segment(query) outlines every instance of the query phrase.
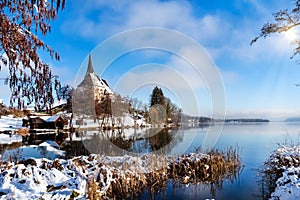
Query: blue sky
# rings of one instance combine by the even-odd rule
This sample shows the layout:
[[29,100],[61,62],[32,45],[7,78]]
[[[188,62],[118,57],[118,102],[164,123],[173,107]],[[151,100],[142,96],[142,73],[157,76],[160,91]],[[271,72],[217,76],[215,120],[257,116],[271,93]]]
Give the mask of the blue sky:
[[[85,60],[88,55],[97,45],[113,35],[133,28],[158,27],[176,30],[194,39],[204,48],[215,64],[219,71],[223,80],[226,98],[226,113],[228,117],[258,117],[274,119],[280,119],[290,116],[300,116],[300,88],[293,84],[300,82],[300,65],[296,65],[296,60],[291,60],[292,50],[289,39],[284,35],[275,35],[266,39],[262,39],[250,47],[250,41],[257,35],[264,22],[270,21],[274,12],[283,8],[290,8],[292,1],[280,0],[261,1],[257,0],[231,0],[225,1],[221,0],[209,1],[200,0],[186,1],[130,1],[125,0],[121,1],[89,0],[85,1],[73,0],[67,0],[66,8],[52,24],[52,32],[44,40],[61,54],[61,61],[57,62],[51,59],[43,53],[42,57],[51,64],[55,73],[59,75],[63,82],[73,85],[78,72],[82,74],[81,68],[86,66]],[[184,78],[189,77],[189,71],[184,68],[186,63],[170,53],[152,50],[144,50],[130,53],[119,58],[111,66],[102,76],[114,87],[123,75],[139,66],[150,63],[156,63],[182,70]],[[210,91],[204,86],[195,91],[201,115],[211,115],[212,107]],[[147,101],[152,87],[148,85],[136,91],[133,95]],[[159,66],[148,67],[146,71],[141,70],[143,74],[156,76],[163,75]],[[8,90],[6,86],[1,85],[1,96],[7,103]],[[176,95],[166,87],[164,91],[176,101]],[[99,59],[99,55],[93,55],[95,61],[94,68]],[[1,71],[0,74],[2,77],[5,71]]]

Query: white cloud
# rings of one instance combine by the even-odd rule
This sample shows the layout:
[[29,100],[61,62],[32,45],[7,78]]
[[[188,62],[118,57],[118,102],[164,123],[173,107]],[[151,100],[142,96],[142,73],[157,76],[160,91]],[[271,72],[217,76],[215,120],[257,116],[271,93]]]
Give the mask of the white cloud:
[[209,56],[205,51],[200,49],[193,46],[184,46],[181,50],[179,56],[174,55],[170,57],[170,61],[165,64],[173,68],[180,73],[191,86],[194,90],[201,89],[207,89],[210,91],[216,89],[214,86],[220,87],[217,89],[223,90],[223,85],[221,75],[218,70],[214,63]]
[[66,84],[73,86],[75,85],[75,83],[76,71],[74,70],[71,69],[73,68],[66,66],[60,66],[58,67],[51,64],[52,74],[54,75],[58,75],[59,77],[59,79],[63,85]]
[[[78,7],[76,11],[76,17],[68,20],[62,26],[63,31],[67,34],[77,34],[84,38],[93,40],[98,42],[112,35],[129,29],[147,27],[160,27],[173,29],[184,33],[196,40],[205,46],[213,56],[216,59],[225,54],[231,57],[235,57],[240,60],[255,61],[262,58],[267,59],[269,55],[274,56],[273,52],[281,53],[287,48],[282,48],[283,41],[278,42],[277,39],[265,42],[259,41],[251,47],[250,42],[258,33],[266,18],[262,18],[261,20],[251,19],[251,16],[238,19],[231,17],[231,13],[221,12],[212,14],[206,13],[203,15],[195,15],[192,5],[188,2],[184,1],[161,1],[155,0],[153,1],[123,1],[119,3],[108,1],[88,1],[87,5]],[[256,8],[263,17],[268,13],[271,17],[272,10],[268,12],[266,5],[254,0],[244,0]],[[144,41],[144,37],[136,37],[133,42],[140,44]],[[92,19],[89,13],[94,13]],[[158,42],[164,42],[163,40]]]
[[169,59],[171,60],[165,65],[167,65],[173,68],[180,73],[191,86],[195,89],[204,88],[206,87],[205,82],[201,76],[197,70],[189,63],[187,63],[187,61],[177,56],[173,56]]
[[171,67],[159,64],[152,63],[139,66],[131,70],[126,73],[121,77],[113,90],[120,94],[126,96],[130,96],[136,91],[148,85],[159,85],[164,87],[173,93],[177,98],[180,104],[179,106],[183,109],[185,113],[189,113],[196,114],[198,109],[197,97],[196,91],[189,83],[186,77],[182,76],[182,74]]
[[267,14],[268,12],[268,7],[265,6],[261,1],[255,0],[243,0],[243,2],[249,3],[251,4],[256,8],[257,12],[261,13],[262,14]]
[[[78,34],[82,37],[99,41],[105,37],[107,37],[122,31],[134,28],[149,27],[161,27],[173,29],[184,33],[198,40],[209,42],[215,40],[220,33],[220,27],[224,33],[229,26],[220,16],[206,15],[202,18],[196,17],[193,13],[193,8],[191,4],[186,1],[155,1],[126,1],[120,4],[118,3],[114,4],[109,1],[89,1],[89,6],[77,8],[76,13],[76,17],[65,22],[62,26],[63,31],[68,34]],[[98,13],[92,18],[88,17],[88,13]]]
[[255,43],[251,46],[250,47],[249,36],[247,39],[245,38],[244,42],[240,42],[239,46],[235,46],[235,45],[227,47],[227,51],[228,53],[232,58],[236,58],[237,62],[240,63],[254,63],[258,61],[262,62],[267,61],[271,61],[275,58],[282,57],[287,57],[291,55],[291,47],[285,39],[281,36],[280,37],[279,35],[264,39],[261,39]]
[[[250,44],[251,40],[258,35],[261,27],[267,21],[272,18],[272,13],[280,7],[284,8],[287,3],[275,1],[269,2],[263,2],[255,0],[251,0],[237,1],[242,7],[244,3],[252,4],[251,10],[255,10],[258,12],[249,16],[243,15],[241,11],[238,17],[226,10],[219,12],[208,12],[201,14],[195,14],[193,7],[188,1],[123,1],[119,2],[113,1],[95,0],[88,2],[86,6],[82,5],[75,12],[74,17],[69,19],[63,24],[62,28],[66,34],[73,34],[81,36],[82,38],[98,42],[112,35],[128,29],[146,27],[152,26],[169,28],[182,32],[186,34],[205,46],[221,69],[221,73],[225,82],[231,84],[242,85],[242,78],[239,73],[239,69],[245,66],[260,67],[268,67],[275,60],[284,57],[289,57],[292,53],[292,49],[286,41],[280,36],[276,35],[269,38],[258,40],[252,47]],[[181,59],[175,56],[171,56],[170,61],[164,64],[178,70],[183,77],[188,77],[188,83],[194,88],[203,88],[205,84],[195,73],[191,67]],[[150,81],[155,77],[165,78],[174,87],[180,87],[162,72],[152,70],[141,74],[129,73],[127,78],[134,80],[134,77],[143,77],[144,82]],[[128,41],[119,41],[131,46],[138,45],[154,45],[153,40],[149,40],[148,35],[136,35]],[[173,41],[174,45],[179,44],[178,40],[165,36],[165,39],[154,41],[158,44],[168,45]],[[190,58],[199,56],[191,51],[182,49],[182,54]],[[211,73],[206,72],[205,78],[213,80]],[[256,89],[254,84],[252,90],[247,92],[252,93]],[[235,99],[239,98],[238,94],[234,94]]]
[[182,91],[189,90],[191,91],[195,89],[189,84],[189,80],[180,72],[176,70],[177,69],[169,66],[154,63],[144,64],[145,65],[138,66],[124,74],[119,80],[117,84],[115,89],[126,92],[126,94],[129,94],[137,88],[144,85],[151,84],[158,84],[163,85],[171,90],[175,91]]
[[241,79],[240,73],[239,75],[238,73],[234,71],[224,70],[220,70],[220,72],[222,76],[222,78],[225,84],[238,84],[238,83]]

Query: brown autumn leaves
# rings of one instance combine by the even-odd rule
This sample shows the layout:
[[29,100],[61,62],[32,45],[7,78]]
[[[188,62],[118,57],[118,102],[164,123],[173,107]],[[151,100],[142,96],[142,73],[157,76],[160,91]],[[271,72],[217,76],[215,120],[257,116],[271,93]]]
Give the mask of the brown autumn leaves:
[[54,102],[53,93],[53,89],[57,89],[60,85],[57,76],[53,76],[50,66],[46,63],[42,61],[38,53],[41,49],[49,53],[50,57],[59,60],[59,54],[41,40],[40,38],[51,32],[51,27],[50,23],[56,18],[59,10],[64,8],[65,0],[2,0],[0,3],[0,71],[7,67],[9,73],[8,77],[1,77],[10,88],[12,93],[10,101],[10,105],[16,105],[20,108],[24,108],[27,103],[34,103],[37,109],[41,109],[49,106]]

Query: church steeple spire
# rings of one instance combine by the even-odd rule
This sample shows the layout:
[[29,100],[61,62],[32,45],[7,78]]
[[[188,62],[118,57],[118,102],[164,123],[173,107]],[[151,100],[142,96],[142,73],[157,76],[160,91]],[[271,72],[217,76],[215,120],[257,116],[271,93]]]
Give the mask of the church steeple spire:
[[92,63],[92,57],[90,53],[89,55],[88,67],[87,70],[86,75],[93,73],[94,73],[94,71]]

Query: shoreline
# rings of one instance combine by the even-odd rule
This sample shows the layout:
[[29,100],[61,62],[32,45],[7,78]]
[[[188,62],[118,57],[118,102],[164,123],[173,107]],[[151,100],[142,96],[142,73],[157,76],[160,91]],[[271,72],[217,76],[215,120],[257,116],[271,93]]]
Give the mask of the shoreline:
[[88,156],[75,157],[67,160],[61,159],[50,160],[43,158],[37,159],[29,158],[13,162],[6,161],[0,164],[0,199],[12,197],[16,199],[25,198],[36,198],[43,197],[43,199],[62,198],[71,198],[75,196],[78,198],[118,198],[131,197],[142,192],[145,188],[150,191],[160,190],[164,188],[167,180],[178,180],[181,184],[198,183],[221,184],[224,180],[234,178],[240,172],[242,165],[236,151],[232,148],[230,151],[224,152],[196,153],[175,157],[165,157],[164,155],[146,154],[138,157],[128,156],[115,157],[92,154]]
[[285,146],[287,145],[282,145],[276,149],[270,156],[268,160],[264,163],[264,167],[261,171],[262,178],[262,182],[264,189],[265,194],[266,192],[266,197],[272,200],[283,199],[300,199],[300,188],[299,190],[300,182],[300,145],[293,145]]

